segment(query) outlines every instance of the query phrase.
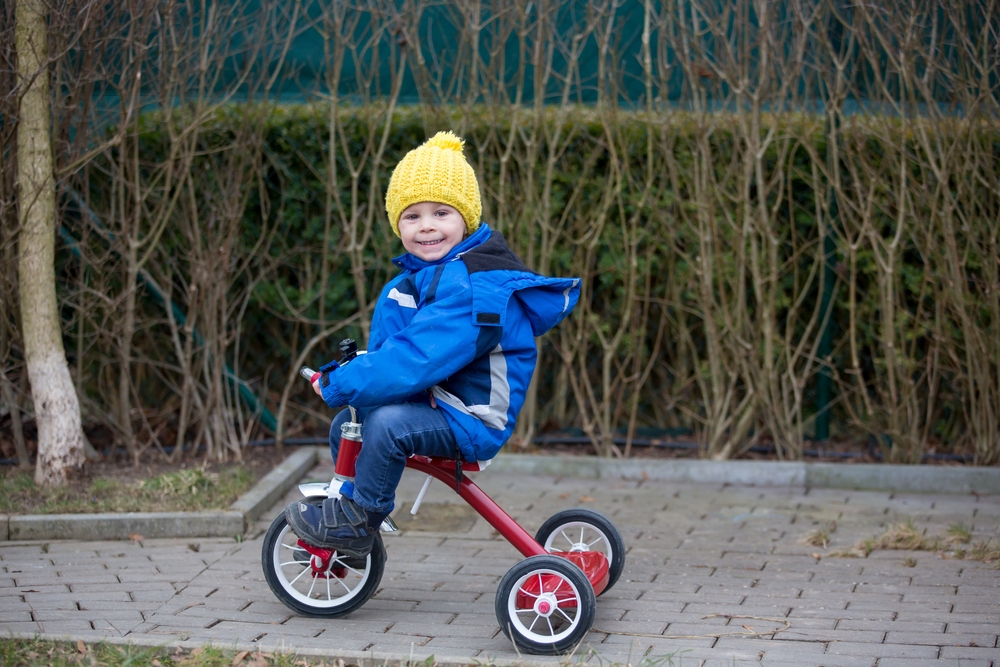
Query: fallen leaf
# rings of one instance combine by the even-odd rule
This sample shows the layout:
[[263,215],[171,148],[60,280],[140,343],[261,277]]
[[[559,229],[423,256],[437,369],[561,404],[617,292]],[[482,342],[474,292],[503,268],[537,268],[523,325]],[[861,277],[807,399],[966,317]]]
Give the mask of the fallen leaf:
[[234,657],[231,663],[232,667],[237,667],[246,657],[251,652],[244,650],[237,653]]
[[190,652],[191,657],[196,657],[202,653],[203,651],[203,647],[198,647],[194,649]]
[[270,667],[266,658],[263,654],[256,654],[252,660],[248,663],[248,667]]
[[821,554],[817,553],[812,553],[811,556],[816,559],[819,560],[822,558]]
[[79,653],[83,654],[87,654],[87,649],[85,644],[82,639],[78,639],[76,646]]
[[650,479],[648,474],[646,471],[642,471],[642,478],[644,481],[648,481]]
[[129,535],[129,539],[134,542],[141,543],[145,538],[144,536],[138,533],[132,533]]
[[568,492],[566,493],[560,494],[558,497],[561,499],[565,499],[569,497],[570,495]]
[[578,502],[591,502],[595,501],[595,497],[588,496],[584,495],[586,496],[581,496],[578,500]]
[[200,551],[200,544],[196,543],[190,543],[192,544],[188,544],[188,549],[196,553]]
[[157,659],[154,658],[152,661],[152,667],[162,667],[162,663]]

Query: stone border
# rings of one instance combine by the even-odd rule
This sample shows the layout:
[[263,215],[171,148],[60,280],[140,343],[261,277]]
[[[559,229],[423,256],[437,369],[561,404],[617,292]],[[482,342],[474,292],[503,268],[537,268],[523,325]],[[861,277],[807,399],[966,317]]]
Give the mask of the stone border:
[[125,540],[136,534],[149,538],[235,537],[244,535],[251,523],[255,521],[315,465],[319,453],[327,450],[317,447],[303,447],[290,455],[226,510],[195,512],[112,513],[94,514],[0,515],[0,540],[48,540],[63,539],[86,540]]
[[326,452],[329,459],[329,447],[302,447],[293,453],[264,477],[250,490],[234,502],[230,507],[230,511],[242,512],[246,519],[246,525],[258,519],[269,509],[315,466],[319,456]]
[[[622,479],[693,483],[858,489],[892,492],[1000,495],[1000,467],[785,462],[777,461],[717,461],[681,459],[600,459],[595,457],[501,454],[492,463],[489,470],[500,474],[530,474],[597,479]],[[134,533],[146,538],[167,537],[239,537],[312,468],[327,449],[323,447],[303,447],[294,452],[225,511],[194,512],[0,516],[0,540],[109,539],[128,539]]]
[[987,495],[1000,494],[1000,467],[947,466],[766,461],[715,461],[696,459],[602,459],[594,457],[500,454],[488,469],[505,473],[546,475],[598,479],[645,479],[657,481],[768,486],[801,486],[821,488],[836,488],[898,492],[962,494],[974,493]]

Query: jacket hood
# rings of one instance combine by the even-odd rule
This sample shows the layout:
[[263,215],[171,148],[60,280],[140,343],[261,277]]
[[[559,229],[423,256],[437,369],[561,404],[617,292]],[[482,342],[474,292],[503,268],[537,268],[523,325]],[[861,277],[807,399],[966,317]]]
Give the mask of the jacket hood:
[[473,319],[478,326],[503,326],[507,311],[507,304],[511,296],[515,296],[521,304],[536,337],[542,335],[561,321],[576,305],[579,295],[579,278],[554,278],[542,276],[530,270],[509,247],[501,233],[493,231],[489,238],[473,248],[459,255],[467,268],[473,293]]

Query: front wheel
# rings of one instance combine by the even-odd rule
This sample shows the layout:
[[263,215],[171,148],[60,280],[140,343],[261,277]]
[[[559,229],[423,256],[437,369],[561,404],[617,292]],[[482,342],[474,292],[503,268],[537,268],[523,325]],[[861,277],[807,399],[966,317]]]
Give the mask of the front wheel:
[[545,521],[536,534],[535,540],[548,552],[577,552],[596,551],[604,554],[609,563],[609,580],[602,593],[610,589],[618,579],[623,571],[625,559],[625,545],[620,533],[611,521],[600,513],[583,508],[560,511]]
[[277,598],[293,611],[306,616],[330,618],[343,616],[357,609],[370,599],[377,589],[383,574],[386,554],[381,536],[377,534],[371,553],[363,558],[348,557],[335,553],[318,567],[313,566],[314,557],[298,544],[298,538],[290,529],[282,513],[273,521],[264,538],[262,550],[262,565],[266,581]]
[[519,650],[534,654],[560,655],[572,651],[591,629],[595,617],[596,600],[592,586],[582,571],[574,564],[564,558],[548,555],[531,556],[512,567],[502,579],[496,595],[495,610],[500,628]]

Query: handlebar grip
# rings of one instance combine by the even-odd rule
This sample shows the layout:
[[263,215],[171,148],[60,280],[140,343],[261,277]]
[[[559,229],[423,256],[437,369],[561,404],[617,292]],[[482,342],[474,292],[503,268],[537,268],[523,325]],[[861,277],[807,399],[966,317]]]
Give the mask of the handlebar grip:
[[304,366],[305,367],[300,368],[299,373],[306,380],[311,383],[321,374],[309,368]]

